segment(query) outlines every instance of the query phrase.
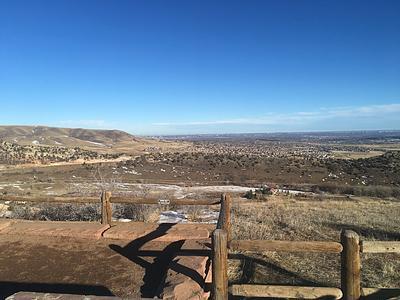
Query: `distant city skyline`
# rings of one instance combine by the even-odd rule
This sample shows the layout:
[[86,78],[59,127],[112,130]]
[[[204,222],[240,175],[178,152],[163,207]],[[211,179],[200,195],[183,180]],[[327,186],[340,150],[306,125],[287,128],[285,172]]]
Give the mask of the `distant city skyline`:
[[400,130],[400,1],[187,1],[120,1],[88,0],[76,1],[16,0],[0,2],[0,125],[36,125],[101,129],[118,129],[139,135],[194,134],[371,130]]

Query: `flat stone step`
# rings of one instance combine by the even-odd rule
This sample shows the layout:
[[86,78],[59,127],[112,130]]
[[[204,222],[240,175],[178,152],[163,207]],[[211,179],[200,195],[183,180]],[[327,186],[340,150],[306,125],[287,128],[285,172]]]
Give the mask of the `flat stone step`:
[[209,257],[203,256],[177,256],[170,265],[167,274],[162,294],[162,298],[168,300],[192,300],[209,299],[210,293],[208,289],[211,285],[211,262]]
[[0,223],[0,234],[20,235],[41,236],[68,237],[98,239],[102,237],[102,233],[108,229],[110,225],[103,225],[99,223],[89,222],[77,222],[49,221],[35,221],[17,220],[13,220],[6,226],[2,228]]
[[128,223],[122,223],[113,226],[104,232],[103,237],[110,239],[135,240],[140,238],[150,240],[148,241],[172,242],[182,240],[198,240],[210,238],[210,234],[214,228],[215,230],[215,225],[205,224],[158,224],[138,222],[130,222]]

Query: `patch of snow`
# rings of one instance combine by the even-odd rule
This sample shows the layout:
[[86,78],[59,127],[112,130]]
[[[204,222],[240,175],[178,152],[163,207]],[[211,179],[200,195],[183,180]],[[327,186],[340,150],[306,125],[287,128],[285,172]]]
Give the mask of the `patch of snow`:
[[8,210],[9,206],[0,204],[0,217],[5,218],[11,218],[12,216],[12,211]]
[[200,211],[198,218],[200,223],[215,224],[218,222],[219,215],[219,211],[213,211],[209,209],[204,209]]
[[15,182],[17,183],[4,183],[0,184],[0,189],[4,189],[5,188],[10,187],[21,190],[21,191],[24,190],[21,186],[22,183],[19,181]]
[[229,186],[202,186],[190,187],[184,188],[189,192],[222,192],[220,193],[229,192],[236,192],[240,193],[249,191],[250,190],[254,189],[255,188],[240,186],[236,186],[233,185]]
[[307,194],[307,192],[295,190],[287,189],[277,189],[277,192],[280,193],[287,193],[296,195],[301,194]]
[[104,147],[106,146],[102,143],[95,142],[89,141],[85,141],[87,142],[98,146]]
[[22,191],[25,189],[21,188],[21,186],[17,184],[13,184],[15,185],[12,185],[12,187]]
[[126,174],[141,175],[143,175],[141,173],[134,171],[136,170],[133,170],[129,171],[125,171]]
[[39,141],[35,140],[31,142],[33,143],[31,144],[38,145],[39,143]]
[[165,212],[161,212],[160,217],[158,223],[187,223],[187,217],[185,214],[174,211],[163,211]]
[[119,218],[117,219],[113,218],[114,221],[121,222],[130,222],[133,220],[124,218]]
[[174,197],[180,199],[190,196],[194,195],[201,192],[205,193],[209,192],[224,193],[231,192],[244,193],[255,188],[250,187],[238,186],[204,186],[184,187],[176,185],[158,184],[151,184],[129,183],[124,183],[125,186],[129,186],[129,190],[137,190],[135,191],[145,190],[149,189],[155,192],[157,191],[162,192],[172,192]]

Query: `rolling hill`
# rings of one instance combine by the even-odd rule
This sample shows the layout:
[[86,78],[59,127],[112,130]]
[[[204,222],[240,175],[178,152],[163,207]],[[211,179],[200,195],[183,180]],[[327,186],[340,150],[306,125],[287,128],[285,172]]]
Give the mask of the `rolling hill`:
[[50,146],[65,147],[70,148],[77,147],[88,150],[96,151],[102,153],[117,153],[137,154],[151,150],[157,150],[164,151],[171,148],[174,149],[183,147],[185,143],[179,143],[147,138],[140,138],[123,131],[117,130],[103,130],[93,129],[71,128],[64,128],[41,126],[0,126],[0,140],[22,145]]

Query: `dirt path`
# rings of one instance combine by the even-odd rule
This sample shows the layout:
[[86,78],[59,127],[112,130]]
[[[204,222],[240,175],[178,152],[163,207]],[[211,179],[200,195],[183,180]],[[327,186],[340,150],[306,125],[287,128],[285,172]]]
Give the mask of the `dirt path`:
[[125,155],[114,159],[100,159],[86,160],[80,159],[72,161],[66,162],[57,162],[45,164],[36,163],[38,164],[30,163],[31,164],[8,165],[0,165],[0,170],[14,170],[23,169],[36,168],[34,167],[41,168],[60,166],[82,165],[83,163],[88,164],[109,163],[113,163],[117,162],[126,161],[131,159],[135,159],[136,156],[127,156]]

